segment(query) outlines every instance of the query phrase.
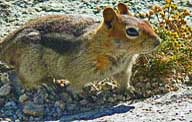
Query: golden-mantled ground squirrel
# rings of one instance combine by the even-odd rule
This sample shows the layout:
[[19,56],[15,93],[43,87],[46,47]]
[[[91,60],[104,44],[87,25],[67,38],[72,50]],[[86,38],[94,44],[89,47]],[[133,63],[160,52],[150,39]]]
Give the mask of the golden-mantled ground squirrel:
[[30,21],[22,27],[9,35],[0,43],[0,59],[10,65],[14,66],[17,73],[25,88],[37,88],[42,82],[52,82],[49,80],[58,79],[62,79],[69,80],[73,89],[79,91],[82,89],[83,85],[89,82],[102,80],[108,77],[114,77],[119,82],[121,91],[124,91],[130,87],[129,83],[133,65],[138,55],[138,54],[150,52],[156,48],[160,43],[160,39],[147,21],[136,18],[129,15],[128,8],[125,4],[119,3],[117,11],[107,6],[103,11],[103,19],[100,24],[92,18],[80,16],[68,15],[57,15],[41,17]]

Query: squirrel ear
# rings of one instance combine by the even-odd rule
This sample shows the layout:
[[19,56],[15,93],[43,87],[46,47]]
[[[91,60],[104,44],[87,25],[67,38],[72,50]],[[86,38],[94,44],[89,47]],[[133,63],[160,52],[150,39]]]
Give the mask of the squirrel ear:
[[129,14],[128,9],[128,8],[125,4],[121,3],[120,2],[117,6],[118,8],[118,12],[119,10],[120,14]]
[[108,7],[104,9],[103,14],[104,22],[109,29],[113,27],[112,26],[113,22],[117,19],[117,17],[116,13],[112,8]]

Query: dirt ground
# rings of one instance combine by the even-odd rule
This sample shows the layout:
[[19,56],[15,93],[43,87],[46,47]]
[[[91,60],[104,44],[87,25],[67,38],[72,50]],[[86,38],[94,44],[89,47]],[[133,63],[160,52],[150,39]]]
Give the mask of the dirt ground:
[[[178,84],[178,90],[173,92],[165,93],[167,94],[156,95],[148,98],[136,99],[127,101],[123,100],[122,96],[118,96],[106,93],[111,95],[106,96],[100,100],[94,100],[89,104],[86,100],[82,100],[79,102],[75,102],[70,99],[64,102],[56,98],[56,101],[48,101],[46,105],[41,106],[42,103],[38,101],[46,96],[51,97],[48,99],[52,99],[56,94],[52,93],[51,94],[42,92],[43,91],[37,91],[37,96],[33,98],[33,101],[39,104],[35,106],[33,103],[23,106],[22,101],[29,98],[32,95],[22,91],[15,96],[13,89],[11,89],[10,85],[5,82],[7,82],[7,78],[6,74],[0,73],[1,78],[0,81],[0,121],[14,121],[18,122],[25,121],[45,121],[43,120],[52,121],[50,120],[65,122],[71,121],[80,122],[150,122],[192,122],[192,87],[184,85]],[[4,38],[8,33],[18,28],[25,22],[35,17],[51,14],[81,14],[91,16],[100,21],[101,17],[102,8],[109,5],[114,6],[119,2],[123,2],[130,6],[130,11],[133,13],[141,12],[146,12],[148,8],[154,4],[158,4],[159,5],[163,4],[163,0],[144,0],[142,1],[136,0],[78,0],[0,0],[0,39]],[[30,107],[33,106],[29,110],[33,109],[37,110],[39,115],[41,115],[41,109],[44,108],[45,110],[46,116],[41,116],[36,117],[30,116],[24,116],[23,111],[23,107]],[[192,11],[188,0],[179,0],[178,4]],[[67,109],[67,111],[78,111],[84,104],[88,104],[82,111],[68,114],[69,113],[64,113],[62,109]],[[109,101],[119,101],[114,104],[102,105]],[[12,80],[17,80],[14,75],[10,75]],[[188,18],[189,25],[192,20],[192,17]],[[106,97],[106,101],[101,101],[105,98]],[[101,107],[101,102],[103,102]]]

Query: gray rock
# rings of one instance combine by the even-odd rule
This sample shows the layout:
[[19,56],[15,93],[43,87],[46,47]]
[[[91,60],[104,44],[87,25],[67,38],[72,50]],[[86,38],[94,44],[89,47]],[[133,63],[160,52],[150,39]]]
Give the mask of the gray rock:
[[74,111],[77,106],[75,105],[77,104],[71,104],[67,106],[67,110],[70,111]]
[[0,96],[6,96],[10,94],[11,92],[11,87],[9,83],[5,84],[0,88]]
[[87,105],[88,103],[89,102],[85,99],[84,99],[80,101],[80,104],[83,105]]
[[60,108],[62,110],[66,109],[65,108],[65,103],[62,101],[56,101],[55,104],[55,106]]
[[19,98],[19,102],[23,103],[27,101],[29,97],[25,94],[21,95]]
[[[7,73],[1,73],[0,76],[0,80],[3,82],[1,83],[5,83],[9,82],[9,77]],[[0,66],[0,70],[3,71],[2,69],[4,68],[1,68],[5,66],[2,64]]]
[[18,119],[16,120],[14,121],[16,122],[22,122]]
[[0,98],[0,107],[2,107],[4,105],[5,101],[4,99]]
[[192,6],[192,0],[188,0],[188,5],[191,6]]
[[4,107],[13,109],[17,109],[17,104],[13,101],[9,101],[11,102],[7,102],[4,106]]
[[[50,14],[84,14],[95,17],[96,20],[101,20],[102,16],[101,17],[104,6],[110,6],[115,7],[119,1],[111,0],[101,1],[103,0],[0,0],[0,39],[4,38],[8,33],[13,31],[24,23],[30,19],[40,16]],[[67,112],[73,112],[81,105],[86,106],[80,110],[87,111],[86,109],[93,109],[89,106],[91,101],[83,100],[76,102],[72,99],[68,93],[57,94],[62,97],[62,101],[58,101],[58,96],[54,95],[49,95],[54,92],[45,93],[52,90],[47,90],[43,93],[38,91],[36,94],[23,91],[21,96],[19,97],[19,101],[25,104],[23,111],[27,116],[25,116],[21,109],[19,114],[15,113],[20,109],[20,105],[15,104],[19,102],[17,101],[14,102],[15,96],[9,95],[12,91],[4,92],[4,97],[6,92],[9,96],[9,102],[4,98],[0,98],[0,116],[10,117],[14,117],[15,122],[18,120],[23,121],[43,121],[43,119],[48,120],[55,120],[60,117],[59,113],[63,114],[61,110],[65,110]],[[102,118],[97,117],[97,120],[92,120],[91,116],[87,115],[83,112],[81,113],[83,120],[86,115],[90,120],[91,122],[96,121],[113,121],[117,122],[122,121],[160,121],[192,121],[191,92],[191,87],[188,94],[184,96],[178,97],[174,95],[172,97],[163,99],[159,97],[154,101],[158,104],[152,103],[151,105],[151,101],[143,101],[138,103],[130,104],[135,106],[134,110],[128,112],[106,116]],[[87,93],[90,98],[99,103],[104,104],[109,101],[113,102],[116,98],[117,101],[124,101],[128,99],[125,96],[121,95],[110,97],[114,93],[104,92],[100,92],[101,87],[103,91],[116,90],[116,86],[108,84],[102,84],[96,86],[92,85],[85,88],[85,92]],[[146,78],[141,76],[138,80],[138,84],[135,84],[136,88],[141,95],[148,96],[157,93],[162,93],[166,90],[164,85],[159,85],[156,78],[151,80],[150,84],[146,84],[147,80],[143,82]],[[137,0],[121,0],[121,2],[126,3],[129,7],[129,11],[132,13],[145,13],[147,9],[155,5],[162,5],[163,0],[153,1],[155,0],[145,0],[141,1]],[[0,80],[0,89],[2,84],[6,84],[12,82],[13,80],[5,74]],[[181,0],[183,2],[181,7],[185,7],[191,11],[192,1],[190,0]],[[33,103],[27,103],[29,98],[23,93],[30,94],[28,95],[32,97]],[[186,83],[192,85],[192,77],[191,75]],[[8,71],[6,67],[0,67],[1,71]],[[95,114],[91,114],[94,117],[97,115],[103,113],[100,111]],[[45,116],[43,118],[39,117],[40,113],[45,113]],[[191,22],[191,17],[187,18],[187,21]],[[46,114],[43,107],[47,109]],[[91,103],[94,107],[96,103]],[[125,102],[127,106],[131,105]],[[5,121],[14,121],[8,119]],[[34,117],[35,114],[39,115],[36,117]],[[180,0],[177,4],[180,5]],[[6,91],[6,88],[1,88]],[[31,118],[27,115],[32,115]],[[102,93],[100,96],[98,92]],[[184,116],[179,114],[183,113]],[[147,87],[149,91],[145,88]],[[179,93],[183,94],[182,92]]]
[[3,122],[10,122],[13,121],[9,118],[0,118],[0,121]]
[[[117,112],[118,114],[111,114],[112,112],[110,114],[109,110],[105,112],[105,110],[103,109],[97,111],[93,110],[88,113],[78,114],[74,116],[68,117],[64,117],[59,120],[63,121],[73,119],[78,120],[78,122],[107,122],[171,122],[169,121],[178,122],[191,122],[192,120],[192,100],[190,96],[192,96],[192,87],[188,87],[184,86],[175,92],[171,92],[164,95],[161,95],[142,100],[134,101],[132,101],[132,103],[127,102],[121,103],[120,102],[118,106],[123,106],[121,110],[119,111],[115,111],[118,109],[115,109],[111,110],[115,113]],[[126,112],[121,111],[126,108],[133,107],[134,105],[134,109],[127,110]],[[90,118],[95,116],[96,115],[99,117],[92,118]],[[104,111],[105,115],[103,115],[102,111],[103,113]],[[118,112],[122,112],[123,113],[118,113]]]
[[34,116],[43,116],[44,112],[44,106],[42,105],[37,105],[31,102],[28,102],[24,107],[23,112],[25,113],[23,114]]

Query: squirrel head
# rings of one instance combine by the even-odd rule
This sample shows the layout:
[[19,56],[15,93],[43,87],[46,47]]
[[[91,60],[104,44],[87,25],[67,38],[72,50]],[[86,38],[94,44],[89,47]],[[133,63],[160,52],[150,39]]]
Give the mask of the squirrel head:
[[105,30],[101,33],[105,33],[107,36],[107,38],[110,38],[111,44],[112,44],[114,48],[121,50],[127,51],[130,53],[136,54],[149,52],[150,51],[154,49],[159,45],[160,45],[160,39],[156,33],[154,31],[152,27],[149,23],[148,21],[144,20],[131,16],[126,5],[122,3],[119,3],[117,7],[119,9],[116,11],[110,7],[106,7],[103,12],[103,15],[102,30]]

